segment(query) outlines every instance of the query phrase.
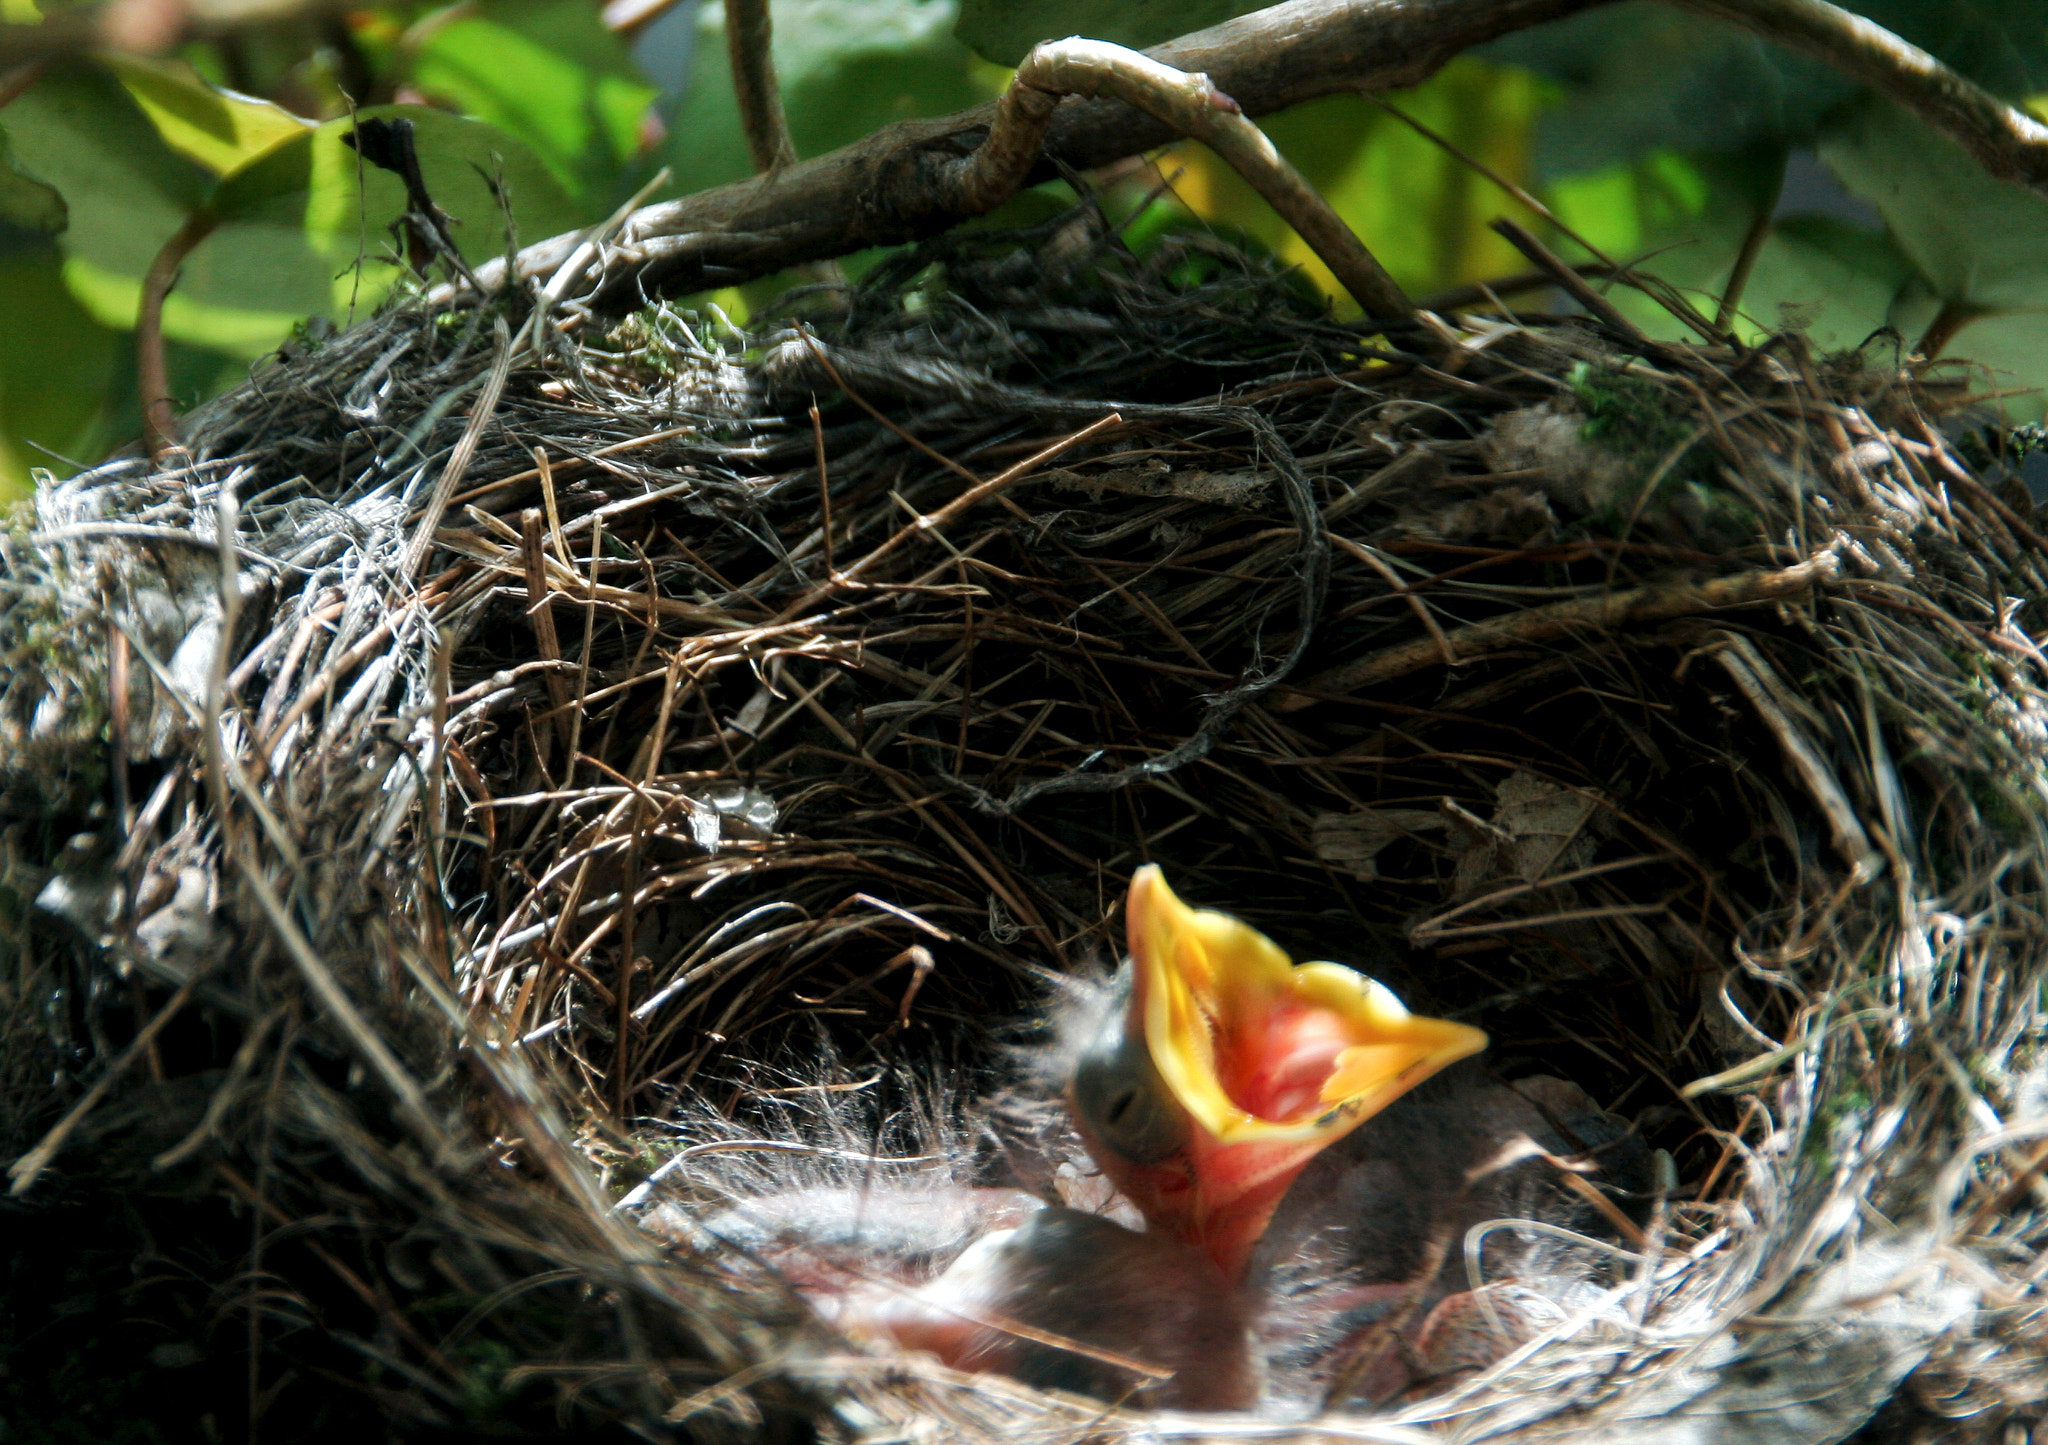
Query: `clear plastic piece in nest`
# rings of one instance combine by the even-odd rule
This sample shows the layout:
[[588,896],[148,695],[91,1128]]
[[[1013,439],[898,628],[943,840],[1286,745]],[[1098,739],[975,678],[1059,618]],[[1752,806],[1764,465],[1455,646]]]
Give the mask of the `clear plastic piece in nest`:
[[771,838],[779,818],[779,808],[771,797],[753,786],[735,783],[719,783],[686,797],[693,841],[709,853],[739,843],[761,842]]

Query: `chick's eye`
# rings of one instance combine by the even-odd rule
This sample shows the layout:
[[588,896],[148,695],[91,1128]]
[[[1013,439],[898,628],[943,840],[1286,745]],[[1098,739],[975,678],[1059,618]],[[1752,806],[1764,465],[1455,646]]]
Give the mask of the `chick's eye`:
[[1138,1092],[1134,1089],[1126,1089],[1109,1102],[1104,1113],[1104,1121],[1113,1125],[1121,1124],[1125,1117],[1139,1102]]

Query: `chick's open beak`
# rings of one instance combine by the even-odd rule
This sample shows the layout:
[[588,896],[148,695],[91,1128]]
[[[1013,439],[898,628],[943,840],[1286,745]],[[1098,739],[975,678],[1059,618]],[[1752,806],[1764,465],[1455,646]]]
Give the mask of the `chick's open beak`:
[[1486,1047],[1485,1033],[1464,1024],[1412,1015],[1387,988],[1351,969],[1328,961],[1295,965],[1274,942],[1228,914],[1190,908],[1174,894],[1155,865],[1134,876],[1126,908],[1133,981],[1125,1030],[1139,1032],[1163,1090],[1187,1121],[1185,1156],[1166,1169],[1108,1169],[1148,1218],[1206,1249],[1230,1278],[1240,1273],[1280,1198],[1310,1159],[1433,1073]]

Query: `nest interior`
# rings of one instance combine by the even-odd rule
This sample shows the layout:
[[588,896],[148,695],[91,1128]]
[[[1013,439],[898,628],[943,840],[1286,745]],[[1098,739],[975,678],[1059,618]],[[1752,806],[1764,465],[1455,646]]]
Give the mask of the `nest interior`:
[[[1055,979],[1115,962],[1120,890],[1142,862],[1306,956],[1355,963],[1420,1008],[1484,1026],[1497,1072],[1569,1077],[1669,1157],[1644,1238],[1607,1281],[1602,1308],[1496,1368],[1353,1429],[1386,1438],[1591,1438],[1768,1418],[1772,1440],[2014,1428],[2048,1393],[2032,1350],[2040,1207],[2044,661],[2025,629],[2048,554],[1958,371],[1927,373],[1883,355],[1658,343],[1578,319],[1482,314],[1410,330],[1335,323],[1284,274],[1196,237],[1134,259],[1083,212],[1031,233],[954,237],[884,263],[837,309],[752,330],[658,304],[618,323],[535,327],[520,306],[395,309],[313,349],[286,354],[188,422],[185,451],[48,484],[4,544],[0,716],[10,920],[0,1145],[12,1159],[0,1417],[151,1422],[138,1438],[358,1435],[367,1408],[394,1438],[456,1433],[871,1439],[1143,1433],[1142,1417],[847,1347],[756,1271],[647,1236],[618,1202],[643,1181],[685,1202],[825,1175],[832,1147],[901,1179],[972,1168],[973,1114]],[[780,1173],[761,1138],[813,1160]]]

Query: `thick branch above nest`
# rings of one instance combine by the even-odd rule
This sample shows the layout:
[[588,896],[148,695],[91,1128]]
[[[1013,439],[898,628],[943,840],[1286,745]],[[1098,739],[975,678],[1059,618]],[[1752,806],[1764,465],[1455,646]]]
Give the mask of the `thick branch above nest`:
[[[622,231],[590,304],[615,311],[659,292],[672,294],[744,280],[808,261],[930,236],[970,218],[959,177],[997,117],[997,102],[939,119],[899,123],[840,150],[749,180],[644,208]],[[1181,71],[1204,73],[1249,116],[1265,115],[1325,95],[1413,86],[1462,52],[1497,37],[1571,15],[1607,0],[1291,0],[1155,47],[1148,55]],[[2048,129],[1885,29],[1822,0],[1680,0],[1689,7],[1819,58],[1892,98],[1964,146],[1992,174],[2039,190],[2048,188]],[[1047,123],[1042,156],[1025,183],[1049,179],[1062,167],[1085,171],[1178,139],[1173,128],[1114,99],[1071,100],[1059,105]],[[580,235],[564,235],[528,247],[517,260],[521,276],[550,275],[579,247]],[[487,285],[503,276],[502,263],[483,271]]]
[[[934,235],[978,213],[960,209],[949,173],[982,142],[997,113],[994,102],[946,117],[892,125],[850,146],[775,173],[644,208],[624,231],[594,305],[612,309],[634,305],[642,294],[675,293],[743,280],[807,261]],[[1586,9],[1602,0],[1292,0],[1153,48],[1145,53],[1179,70],[1204,73],[1248,115],[1262,116],[1323,95],[1418,84],[1457,55],[1489,40]],[[1175,130],[1119,101],[1071,99],[1057,107],[1046,132],[1043,157],[1026,183],[1052,179],[1060,166],[1085,171],[1176,140]],[[521,275],[547,275],[573,252],[579,237],[570,234],[531,245],[518,258]],[[487,284],[502,275],[502,265],[487,269]]]

